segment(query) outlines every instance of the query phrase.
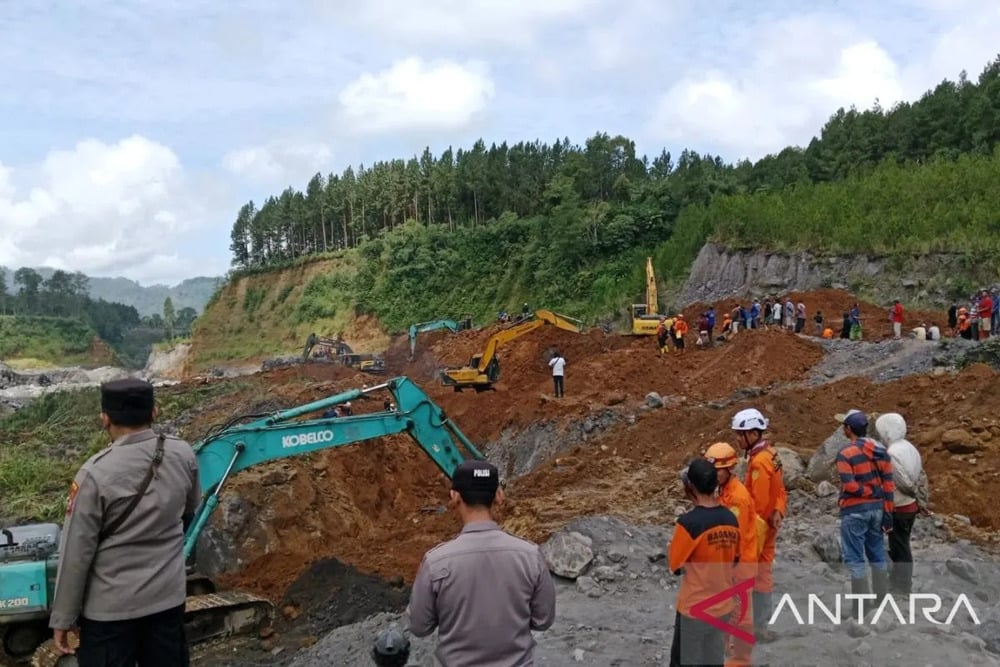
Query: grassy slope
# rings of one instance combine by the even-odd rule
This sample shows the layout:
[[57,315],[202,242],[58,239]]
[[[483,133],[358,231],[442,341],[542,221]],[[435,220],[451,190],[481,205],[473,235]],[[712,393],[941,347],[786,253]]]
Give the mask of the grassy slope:
[[356,351],[373,351],[384,347],[388,339],[378,327],[355,317],[354,300],[347,286],[357,273],[358,253],[348,252],[333,257],[306,262],[278,271],[250,275],[225,285],[210,301],[203,316],[197,320],[192,337],[191,369],[197,371],[237,361],[256,361],[269,356],[301,353],[306,339],[312,331],[322,336],[341,333]]
[[95,341],[96,333],[88,326],[79,320],[59,318],[16,316],[0,316],[0,360],[15,368],[77,365],[92,366],[114,364],[114,355],[107,346]]
[[[0,519],[15,522],[61,520],[69,486],[77,469],[90,456],[108,444],[108,436],[98,427],[99,389],[94,388],[46,395],[9,416],[0,418],[0,432],[4,435],[0,449],[0,485],[3,501],[0,507]],[[230,382],[173,390],[158,390],[158,401],[162,420],[170,420],[214,397],[234,393],[243,389],[243,384]]]

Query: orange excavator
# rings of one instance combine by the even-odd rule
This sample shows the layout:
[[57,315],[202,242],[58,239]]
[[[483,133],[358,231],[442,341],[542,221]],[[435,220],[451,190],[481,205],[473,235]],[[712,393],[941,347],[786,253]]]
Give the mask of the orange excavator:
[[579,321],[547,310],[538,310],[528,319],[496,333],[488,341],[482,353],[474,355],[466,366],[444,369],[441,373],[441,380],[443,385],[454,387],[455,391],[461,391],[466,388],[471,388],[478,392],[493,389],[493,385],[500,377],[500,360],[497,351],[501,345],[543,326],[550,325],[576,333],[580,333]]

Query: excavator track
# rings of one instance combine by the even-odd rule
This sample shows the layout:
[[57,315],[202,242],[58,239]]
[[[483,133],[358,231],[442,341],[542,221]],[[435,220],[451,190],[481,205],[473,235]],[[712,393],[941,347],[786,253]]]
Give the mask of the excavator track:
[[[241,591],[227,591],[223,592],[191,596],[185,599],[185,629],[188,645],[196,645],[213,639],[255,632],[269,624],[273,620],[274,608],[269,600]],[[50,639],[36,649],[31,661],[32,667],[77,667],[75,656],[63,656],[56,650],[54,642]],[[79,640],[72,634],[69,641],[75,649]]]

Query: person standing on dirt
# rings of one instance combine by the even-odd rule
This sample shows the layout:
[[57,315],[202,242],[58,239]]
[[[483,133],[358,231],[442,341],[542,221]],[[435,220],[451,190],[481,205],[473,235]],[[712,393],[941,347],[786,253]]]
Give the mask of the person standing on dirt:
[[804,303],[800,301],[797,303],[796,310],[796,314],[795,333],[800,334],[804,329],[806,318],[806,308]]
[[774,640],[774,634],[766,627],[771,616],[773,588],[773,568],[777,535],[787,510],[787,492],[784,484],[781,459],[764,435],[770,424],[758,409],[751,408],[740,411],[733,416],[731,425],[740,449],[744,450],[749,460],[746,473],[745,485],[753,499],[757,513],[769,526],[761,548],[753,594],[753,611],[756,634],[759,641],[765,642]]
[[761,312],[761,304],[758,299],[754,299],[750,307],[749,316],[748,328],[757,329],[759,328],[759,323]]
[[716,322],[716,314],[713,306],[710,306],[706,312],[705,315],[707,335],[707,342],[708,346],[714,345],[714,330]]
[[[842,425],[844,436],[850,441],[836,454],[836,467],[840,478],[841,488],[839,500],[841,528],[841,545],[844,562],[850,573],[852,594],[864,595],[875,593],[877,606],[888,592],[888,572],[884,534],[892,530],[893,498],[894,489],[891,459],[883,445],[867,437],[868,419],[862,411],[852,410],[834,417]],[[866,558],[872,569],[871,586],[868,578]],[[853,616],[858,617],[859,608],[855,599]]]
[[814,321],[816,328],[816,336],[822,336],[824,328],[824,318],[822,312],[818,310],[814,316]]
[[902,326],[904,322],[904,313],[903,306],[898,299],[894,300],[890,318],[892,322],[894,339],[901,340]]
[[675,319],[673,328],[674,332],[673,340],[678,352],[683,353],[685,348],[685,337],[689,330],[688,325],[684,317],[683,313],[679,313]]
[[993,301],[989,292],[985,289],[981,291],[978,307],[979,309],[979,319],[980,323],[979,332],[979,340],[984,340],[990,338],[992,327]]
[[783,311],[781,302],[779,298],[776,298],[772,308],[772,318],[774,326],[779,329],[783,328],[783,317],[782,313]]
[[660,317],[656,333],[658,352],[662,355],[668,352],[667,341],[669,334],[669,330],[666,324],[666,317]]
[[[718,501],[736,516],[740,534],[739,560],[734,569],[735,584],[756,577],[758,558],[763,541],[766,537],[767,525],[757,514],[752,497],[742,482],[732,474],[738,459],[737,451],[728,443],[718,442],[708,448],[703,456],[716,468],[718,476]],[[726,667],[748,667],[751,663],[752,645],[732,636],[728,641]],[[752,635],[754,630],[752,604],[746,609],[736,609],[730,624],[741,628]],[[744,599],[740,598],[741,606]]]
[[888,540],[888,554],[891,562],[890,575],[890,592],[908,597],[912,591],[912,575],[913,567],[910,540],[913,526],[919,513],[929,513],[929,491],[919,451],[906,439],[907,427],[905,419],[899,413],[886,413],[876,419],[875,428],[891,459],[894,489],[892,520],[892,528]]
[[850,340],[862,340],[862,325],[859,306],[855,302],[850,311]]
[[1000,295],[996,289],[992,289],[991,294],[992,307],[991,316],[991,326],[990,330],[991,336],[995,336],[1000,335]]
[[560,398],[564,396],[564,376],[566,361],[558,351],[554,351],[548,365],[552,368],[555,397]]
[[958,305],[953,302],[948,311],[948,327],[950,331],[950,335],[954,337],[957,330],[958,322]]
[[469,665],[531,665],[536,643],[531,633],[548,629],[555,620],[556,604],[554,582],[540,548],[535,544],[502,531],[493,518],[493,509],[505,499],[497,467],[485,460],[468,460],[459,465],[453,473],[450,506],[458,511],[464,526],[457,537],[430,550],[424,555],[413,585],[408,609],[410,633],[418,637],[425,637],[438,630],[437,660],[445,667],[463,667]]
[[157,414],[152,384],[136,379],[126,379],[102,384],[100,421],[113,442],[84,463],[71,485],[59,551],[59,564],[49,624],[54,631],[55,648],[62,654],[74,654],[68,642],[68,633],[78,626],[80,643],[75,652],[80,667],[104,667],[108,665],[137,665],[141,667],[186,667],[190,662],[184,627],[186,579],[183,551],[184,533],[201,501],[198,464],[190,444],[173,436],[158,435],[150,428]]
[[[673,639],[669,663],[671,667],[683,665],[724,665],[726,640],[722,630],[692,616],[692,607],[722,593],[733,586],[733,569],[740,557],[740,532],[737,517],[716,498],[718,474],[713,464],[703,458],[696,458],[681,475],[686,494],[694,503],[694,507],[677,518],[672,538],[667,550],[669,569],[676,575],[682,575],[677,597]],[[725,618],[733,612],[735,604],[730,596],[701,611],[717,619]]]

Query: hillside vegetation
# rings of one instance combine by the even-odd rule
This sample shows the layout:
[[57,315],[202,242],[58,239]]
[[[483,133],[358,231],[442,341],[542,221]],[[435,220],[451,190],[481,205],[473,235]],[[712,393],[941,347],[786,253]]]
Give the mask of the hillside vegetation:
[[[374,314],[388,331],[400,331],[413,321],[470,313],[479,321],[493,318],[499,309],[519,309],[522,301],[592,320],[625,315],[627,305],[643,295],[643,257],[653,255],[659,279],[667,284],[682,279],[705,241],[712,238],[743,247],[786,249],[807,247],[834,252],[913,253],[939,249],[977,251],[994,223],[997,158],[993,152],[1000,141],[1000,57],[972,83],[962,72],[957,81],[944,81],[917,101],[883,108],[838,110],[806,148],[790,147],[755,162],[724,163],[720,158],[684,150],[675,158],[665,150],[652,160],[638,154],[629,138],[598,133],[579,147],[567,141],[484,145],[391,161],[311,179],[303,193],[290,188],[257,206],[252,201],[240,209],[232,230],[233,280],[208,308],[227,302],[226,313],[256,312],[253,328],[214,316],[195,334],[196,351],[207,337],[244,327],[246,331],[201,355],[236,358],[247,352],[287,350],[314,326],[322,334],[345,327],[352,314]],[[275,269],[294,267],[301,284],[273,285]]]
[[110,365],[115,363],[115,357],[109,348],[101,343],[95,331],[80,319],[34,316],[0,316],[0,359],[13,367],[45,367],[51,365],[78,365],[89,366]]

